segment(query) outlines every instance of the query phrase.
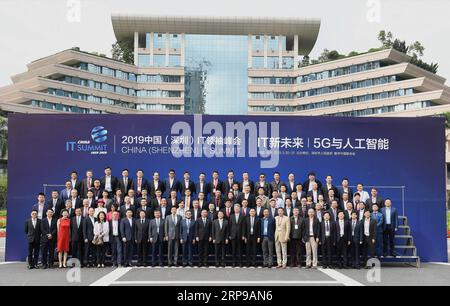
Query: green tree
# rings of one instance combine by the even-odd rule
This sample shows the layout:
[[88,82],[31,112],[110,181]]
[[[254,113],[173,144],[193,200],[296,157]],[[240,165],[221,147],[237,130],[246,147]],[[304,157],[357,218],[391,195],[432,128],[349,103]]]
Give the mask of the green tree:
[[127,40],[117,41],[112,45],[111,54],[112,52],[112,57],[113,59],[125,62],[125,63],[134,64],[134,52],[133,41],[129,39],[125,39]]
[[7,122],[8,122],[6,117],[0,117],[0,159],[5,159],[7,158],[8,136]]

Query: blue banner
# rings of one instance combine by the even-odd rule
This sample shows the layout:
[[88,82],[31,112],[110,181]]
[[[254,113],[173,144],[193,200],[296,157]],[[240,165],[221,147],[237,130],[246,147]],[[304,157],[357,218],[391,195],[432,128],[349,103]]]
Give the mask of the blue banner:
[[[111,166],[115,176],[120,176],[122,168],[128,168],[133,179],[138,168],[144,169],[146,178],[151,179],[153,171],[158,171],[164,180],[170,168],[175,169],[180,180],[184,171],[190,171],[192,180],[197,181],[199,172],[206,172],[208,181],[213,170],[219,171],[221,180],[225,180],[227,170],[233,169],[239,179],[243,171],[248,171],[252,180],[257,182],[259,173],[264,172],[270,182],[274,171],[280,172],[282,181],[287,181],[288,172],[294,173],[298,183],[307,180],[307,172],[314,171],[322,182],[329,173],[333,176],[335,185],[340,185],[342,177],[348,177],[352,186],[362,181],[370,194],[370,186],[379,186],[379,193],[383,198],[390,197],[400,213],[408,217],[419,255],[423,261],[447,261],[445,189],[445,131],[443,118],[363,118],[268,116],[187,116],[165,115],[34,115],[14,114],[9,116],[8,210],[6,261],[25,260],[27,243],[23,230],[23,224],[36,200],[38,193],[43,191],[45,185],[63,185],[72,170],[78,171],[80,179],[84,177],[85,170],[92,169],[95,177],[102,177],[104,166]],[[47,188],[47,197],[53,188]]]

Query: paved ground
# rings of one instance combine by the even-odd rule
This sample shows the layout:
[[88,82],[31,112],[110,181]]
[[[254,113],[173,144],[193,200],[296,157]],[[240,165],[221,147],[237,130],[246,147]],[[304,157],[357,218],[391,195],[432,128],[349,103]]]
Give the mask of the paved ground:
[[0,285],[102,285],[106,286],[129,285],[189,285],[193,286],[210,285],[252,285],[256,286],[279,285],[319,285],[323,286],[362,285],[366,286],[379,285],[450,285],[450,264],[422,264],[420,269],[401,265],[391,266],[384,266],[379,270],[322,270],[288,269],[284,270],[255,268],[248,269],[218,268],[125,268],[117,269],[109,268],[101,269],[27,270],[25,263],[4,263],[4,247],[5,239],[0,239]]
[[[240,268],[119,268],[62,270],[57,269],[47,270],[27,270],[24,263],[2,263],[0,267],[0,285],[48,285],[52,286],[79,285],[121,286],[134,285],[154,285],[195,286],[210,285],[215,286],[232,285],[236,286],[247,285],[252,286],[283,285],[357,286],[388,285],[450,285],[450,264],[423,264],[420,269],[404,266],[384,267],[378,272],[366,270],[308,270],[295,268],[283,270],[255,268],[250,269]],[[371,282],[377,279],[376,275],[380,276],[379,282]]]

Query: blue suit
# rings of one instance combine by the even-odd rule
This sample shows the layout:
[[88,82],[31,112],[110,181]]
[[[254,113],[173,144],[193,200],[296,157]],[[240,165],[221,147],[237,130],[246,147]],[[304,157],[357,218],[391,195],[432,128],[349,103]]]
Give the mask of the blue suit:
[[134,232],[134,220],[132,219],[133,221],[131,225],[130,224],[129,220],[126,218],[122,218],[120,224],[120,233],[122,240],[125,238],[126,242],[123,242],[124,264],[125,266],[131,265],[133,252]]
[[183,219],[181,222],[180,227],[180,238],[183,242],[182,246],[183,248],[183,255],[182,259],[183,265],[187,264],[192,265],[193,259],[192,261],[193,242],[195,238],[195,235],[196,221],[190,219],[189,226],[188,228],[187,223],[187,219]]
[[384,219],[383,214],[379,212],[375,213],[373,213],[371,214],[371,218],[377,221],[377,230],[376,241],[376,245],[375,247],[377,256],[382,256],[383,239]]
[[[62,191],[61,189],[60,195],[60,199],[65,203],[66,200],[71,198],[70,190],[68,193],[67,189],[63,189]],[[80,191],[77,192],[80,193]]]
[[275,218],[274,218],[270,216],[268,218],[267,230],[267,234],[265,234],[264,218],[261,218],[261,238],[262,240],[265,236],[266,237],[271,241],[274,241],[275,225]]

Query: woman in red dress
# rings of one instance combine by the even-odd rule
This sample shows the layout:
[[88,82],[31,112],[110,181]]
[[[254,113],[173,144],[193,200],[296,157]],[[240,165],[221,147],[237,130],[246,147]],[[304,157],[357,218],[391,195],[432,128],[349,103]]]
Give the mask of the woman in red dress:
[[69,250],[70,236],[70,229],[71,221],[69,217],[69,214],[67,210],[63,210],[61,213],[62,217],[58,220],[57,227],[57,247],[59,263],[59,268],[67,268],[67,259]]

